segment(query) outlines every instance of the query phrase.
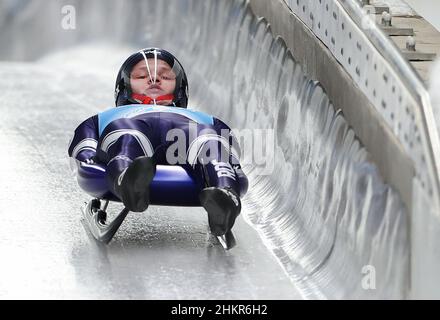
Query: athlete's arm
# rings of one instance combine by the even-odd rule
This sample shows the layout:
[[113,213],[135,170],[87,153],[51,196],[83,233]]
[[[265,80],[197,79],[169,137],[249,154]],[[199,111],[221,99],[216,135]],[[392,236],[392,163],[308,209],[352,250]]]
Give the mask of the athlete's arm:
[[240,158],[241,150],[237,139],[230,128],[222,121],[214,117],[214,126],[217,132],[224,132],[221,130],[225,130],[228,134],[228,138],[230,147],[230,156],[229,161],[233,168],[239,180],[241,187],[242,193],[245,194],[248,188],[248,179],[242,169],[240,162]]
[[71,157],[80,161],[84,161],[89,162],[96,154],[96,150],[98,142],[99,133],[98,128],[98,116],[96,115],[87,119],[80,124],[75,130],[74,135],[70,143],[68,150],[69,157]]

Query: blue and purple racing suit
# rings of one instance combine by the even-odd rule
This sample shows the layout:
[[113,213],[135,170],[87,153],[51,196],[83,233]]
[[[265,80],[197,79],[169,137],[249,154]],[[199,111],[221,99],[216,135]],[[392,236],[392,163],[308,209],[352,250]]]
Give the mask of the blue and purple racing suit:
[[107,166],[106,173],[110,191],[115,194],[114,187],[115,181],[123,170],[129,166],[135,158],[142,156],[154,157],[157,164],[168,165],[181,165],[197,178],[202,179],[205,186],[210,187],[231,188],[238,195],[246,193],[248,181],[240,166],[239,160],[240,150],[237,142],[230,129],[224,122],[205,113],[182,108],[154,105],[140,105],[136,104],[113,108],[88,118],[77,127],[68,150],[69,156],[81,161],[88,161],[92,159]]

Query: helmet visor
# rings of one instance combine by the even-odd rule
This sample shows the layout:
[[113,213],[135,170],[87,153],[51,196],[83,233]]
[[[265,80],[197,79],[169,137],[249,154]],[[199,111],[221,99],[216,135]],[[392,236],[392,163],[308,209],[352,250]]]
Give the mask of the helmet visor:
[[161,56],[159,51],[154,51],[150,54],[145,54],[142,50],[141,53],[143,58],[134,66],[129,75],[130,81],[130,85],[132,93],[132,97],[142,95],[153,99],[154,103],[159,100],[163,99],[162,103],[166,104],[172,102],[174,99],[176,88],[178,88],[181,77],[183,71],[178,62],[173,59],[166,59],[169,57]]
[[[143,63],[139,61],[138,66],[144,69],[146,75],[150,81],[155,82],[159,79],[165,79],[163,80],[172,79],[177,79],[182,75],[183,71],[179,63],[172,56],[168,55],[162,51],[154,49],[145,52],[140,50],[140,52],[143,57]],[[129,76],[132,77],[132,75]]]

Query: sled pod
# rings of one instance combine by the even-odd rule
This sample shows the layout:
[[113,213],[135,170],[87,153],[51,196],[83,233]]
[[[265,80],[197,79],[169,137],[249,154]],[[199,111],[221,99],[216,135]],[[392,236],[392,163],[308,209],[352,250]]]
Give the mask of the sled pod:
[[[192,176],[181,166],[167,165],[158,165],[155,176],[150,186],[150,200],[152,205],[185,206],[200,206],[200,202],[198,197],[199,193],[203,187],[203,184]],[[92,197],[114,201],[121,201],[109,191],[106,175],[106,166],[99,164],[89,164],[77,161],[77,181],[82,190],[83,190]]]

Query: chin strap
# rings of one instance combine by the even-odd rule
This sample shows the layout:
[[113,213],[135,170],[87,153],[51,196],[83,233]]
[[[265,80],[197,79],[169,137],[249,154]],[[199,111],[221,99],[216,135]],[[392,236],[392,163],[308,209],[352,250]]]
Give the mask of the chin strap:
[[155,104],[159,101],[164,101],[169,100],[173,101],[174,99],[174,95],[172,94],[165,95],[159,96],[156,98],[152,98],[148,96],[139,94],[132,94],[132,98],[142,104]]

